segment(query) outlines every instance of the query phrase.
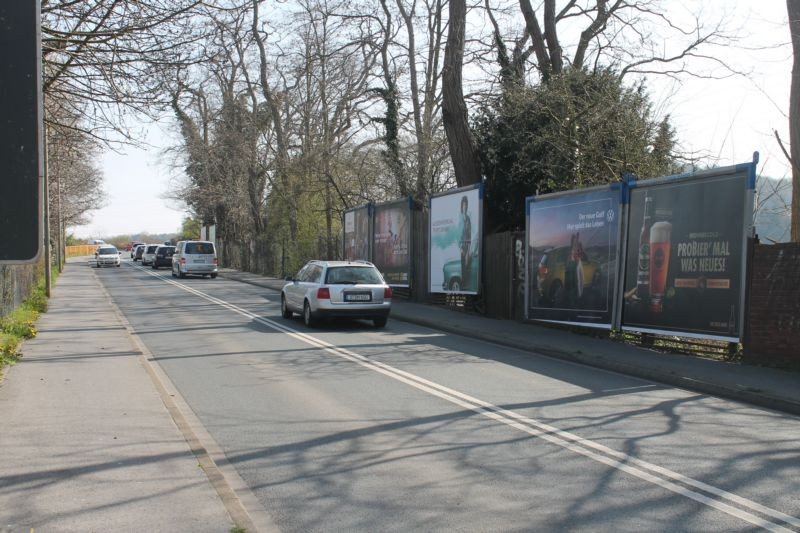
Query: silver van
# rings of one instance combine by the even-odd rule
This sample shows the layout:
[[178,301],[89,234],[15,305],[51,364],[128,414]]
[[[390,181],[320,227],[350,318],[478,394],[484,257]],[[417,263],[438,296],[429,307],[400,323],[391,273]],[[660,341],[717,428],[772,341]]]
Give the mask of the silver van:
[[199,241],[192,240],[188,241],[180,241],[176,246],[175,252],[172,258],[172,276],[177,277],[184,278],[188,275],[210,276],[212,278],[216,278],[218,273],[218,260],[215,248],[214,243],[209,241]]

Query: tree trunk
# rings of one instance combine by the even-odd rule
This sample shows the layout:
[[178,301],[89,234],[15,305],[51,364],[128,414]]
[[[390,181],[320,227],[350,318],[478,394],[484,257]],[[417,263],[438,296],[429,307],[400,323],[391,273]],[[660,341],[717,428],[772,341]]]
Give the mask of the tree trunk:
[[793,50],[793,62],[790,95],[789,119],[790,123],[790,146],[792,177],[792,198],[790,230],[792,242],[800,242],[800,0],[787,0],[787,7]]
[[442,111],[443,121],[458,186],[464,186],[480,182],[481,177],[481,165],[478,151],[468,123],[468,116],[462,89],[462,72],[465,34],[466,6],[465,0],[451,0],[449,4],[449,27],[442,75],[443,81],[443,94]]

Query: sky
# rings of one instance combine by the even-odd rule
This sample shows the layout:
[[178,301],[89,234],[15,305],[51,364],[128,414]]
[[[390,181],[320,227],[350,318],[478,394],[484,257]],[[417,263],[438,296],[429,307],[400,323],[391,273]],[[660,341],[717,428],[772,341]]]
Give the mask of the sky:
[[[669,114],[676,129],[681,151],[705,155],[720,166],[751,161],[753,152],[760,151],[760,175],[778,178],[790,176],[788,167],[772,132],[776,130],[788,146],[788,114],[792,55],[784,0],[764,0],[760,2],[741,0],[721,2],[717,0],[712,6],[724,6],[730,14],[729,24],[739,36],[737,42],[713,54],[742,74],[723,79],[687,78],[678,81],[667,78],[648,78],[647,85],[659,115]],[[160,124],[146,127],[148,148],[126,147],[117,152],[106,152],[101,159],[107,195],[107,206],[93,213],[90,224],[70,229],[78,238],[92,238],[141,232],[158,233],[177,232],[187,211],[180,203],[166,198],[171,184],[179,175],[163,152],[166,147],[177,144],[177,131],[172,128],[170,120],[166,118]],[[689,6],[701,3],[696,0],[687,0]]]

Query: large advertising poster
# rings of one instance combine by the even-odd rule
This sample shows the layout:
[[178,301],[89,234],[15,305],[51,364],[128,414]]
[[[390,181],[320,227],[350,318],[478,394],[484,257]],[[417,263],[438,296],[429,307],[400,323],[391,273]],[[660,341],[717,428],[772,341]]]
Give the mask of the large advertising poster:
[[344,229],[343,233],[344,243],[344,251],[343,256],[344,260],[370,260],[370,205],[360,207],[344,212]]
[[410,248],[411,228],[411,217],[410,206],[407,200],[374,206],[373,262],[389,285],[403,287],[409,287],[411,264]]
[[609,187],[527,198],[527,281],[527,318],[609,328],[612,324],[619,244],[619,226],[622,189],[620,185]]
[[429,234],[430,293],[451,293],[474,294],[479,293],[482,225],[482,186],[458,189],[431,198]]
[[634,183],[630,192],[630,211],[627,235],[627,258],[625,267],[622,322],[623,328],[645,331],[672,331],[695,336],[709,336],[735,340],[740,337],[743,294],[746,219],[751,209],[752,196],[748,194],[748,169],[738,170],[736,166],[731,173],[692,179],[665,179]]

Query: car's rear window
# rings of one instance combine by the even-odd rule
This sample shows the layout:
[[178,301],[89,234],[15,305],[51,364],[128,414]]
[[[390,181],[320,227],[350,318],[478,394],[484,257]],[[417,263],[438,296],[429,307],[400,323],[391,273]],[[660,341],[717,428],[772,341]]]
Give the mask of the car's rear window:
[[197,242],[190,242],[186,244],[184,254],[199,254],[214,255],[214,247],[212,243]]
[[362,266],[343,266],[341,267],[331,267],[327,269],[326,280],[326,284],[351,284],[355,283],[376,284],[380,284],[384,282],[379,273],[374,267]]
[[148,246],[146,252],[144,253],[152,254],[150,253],[155,253],[158,247],[158,245],[153,245],[155,246],[150,245],[152,246]]
[[103,247],[98,250],[98,254],[106,255],[117,254],[118,252],[116,248],[110,247]]

